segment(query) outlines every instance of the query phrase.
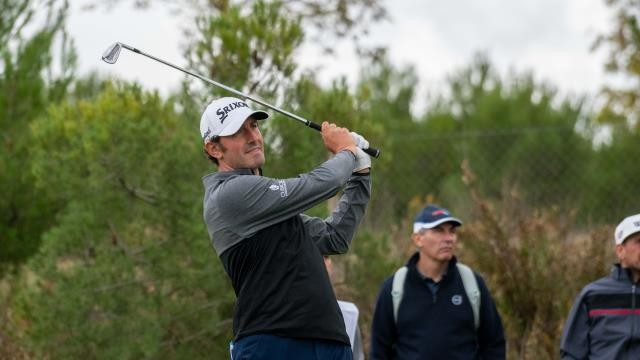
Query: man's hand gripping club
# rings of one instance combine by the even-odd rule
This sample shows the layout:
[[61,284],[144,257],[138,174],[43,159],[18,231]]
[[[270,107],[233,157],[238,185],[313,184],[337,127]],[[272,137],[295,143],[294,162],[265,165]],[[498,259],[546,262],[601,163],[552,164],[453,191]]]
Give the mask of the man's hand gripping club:
[[345,128],[339,127],[332,123],[323,122],[321,131],[324,144],[327,149],[334,154],[335,154],[343,150],[350,150],[356,157],[356,163],[354,168],[354,172],[361,173],[368,173],[371,167],[371,158],[361,149],[366,149],[369,145],[368,141],[360,135]]

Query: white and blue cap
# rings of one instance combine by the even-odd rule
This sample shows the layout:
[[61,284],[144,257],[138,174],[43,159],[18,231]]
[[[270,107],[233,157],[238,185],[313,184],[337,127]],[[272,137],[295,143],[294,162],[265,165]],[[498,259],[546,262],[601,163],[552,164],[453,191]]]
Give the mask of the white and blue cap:
[[227,136],[235,134],[249,117],[259,120],[267,119],[269,114],[261,110],[256,111],[251,109],[243,100],[232,97],[224,97],[212,101],[203,112],[200,123],[200,132],[204,143],[209,142],[213,137],[220,136]]
[[620,224],[616,227],[614,235],[616,245],[621,244],[630,236],[640,232],[640,214],[636,214],[625,218]]
[[458,226],[462,225],[462,222],[457,218],[452,216],[448,210],[435,205],[430,204],[421,210],[417,215],[414,221],[413,228],[413,232],[416,233],[423,229],[431,229],[436,227],[441,224],[448,222],[451,222]]

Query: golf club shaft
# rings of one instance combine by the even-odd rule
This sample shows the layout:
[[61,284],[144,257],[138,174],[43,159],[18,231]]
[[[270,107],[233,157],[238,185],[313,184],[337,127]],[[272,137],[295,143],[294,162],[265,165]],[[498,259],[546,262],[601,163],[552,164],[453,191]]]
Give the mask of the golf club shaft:
[[[248,99],[263,106],[289,117],[302,123],[309,127],[318,131],[321,131],[321,126],[318,124],[292,113],[269,104],[261,100],[248,95],[230,87],[190,71],[166,61],[144,52],[138,49],[122,43],[118,43],[124,48],[138,54],[142,55],[159,62],[190,75],[194,76],[203,81],[228,91],[243,98]],[[375,148],[370,147],[366,149],[363,149],[366,153],[375,158],[378,158],[380,154],[380,150]]]

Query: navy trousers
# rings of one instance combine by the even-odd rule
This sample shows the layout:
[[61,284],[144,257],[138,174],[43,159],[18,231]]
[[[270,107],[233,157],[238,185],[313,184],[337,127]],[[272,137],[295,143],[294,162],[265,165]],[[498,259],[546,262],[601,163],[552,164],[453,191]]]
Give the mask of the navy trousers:
[[324,340],[302,339],[288,338],[271,335],[260,334],[245,337],[233,343],[231,352],[232,360],[284,360],[288,359],[305,360],[353,360],[352,350],[350,346],[342,343]]

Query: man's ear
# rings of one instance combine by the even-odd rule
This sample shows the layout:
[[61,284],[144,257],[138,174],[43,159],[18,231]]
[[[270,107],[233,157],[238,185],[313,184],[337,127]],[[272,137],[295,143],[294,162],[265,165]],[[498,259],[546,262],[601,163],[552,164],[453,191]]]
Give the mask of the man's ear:
[[206,153],[213,157],[217,159],[220,159],[222,155],[219,144],[217,143],[212,142],[208,142],[204,145],[205,151]]
[[615,248],[616,256],[617,256],[619,261],[622,262],[625,256],[625,250],[623,245],[621,244],[617,244]]
[[411,239],[414,244],[417,248],[421,248],[422,246],[422,240],[420,235],[416,233],[412,233],[411,235]]

